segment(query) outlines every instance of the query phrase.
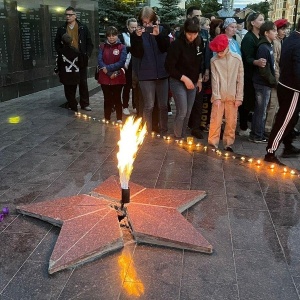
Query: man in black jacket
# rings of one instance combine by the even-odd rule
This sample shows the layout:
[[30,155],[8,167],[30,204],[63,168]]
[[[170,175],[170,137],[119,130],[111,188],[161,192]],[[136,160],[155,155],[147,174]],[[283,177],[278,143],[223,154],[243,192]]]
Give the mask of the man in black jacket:
[[277,90],[279,106],[279,110],[276,117],[275,123],[271,132],[266,150],[265,161],[272,162],[279,164],[283,164],[275,157],[275,152],[282,141],[284,145],[284,150],[281,157],[294,157],[300,155],[300,150],[292,145],[293,137],[293,129],[298,120],[299,109],[300,77],[300,18],[299,18],[296,29],[288,38],[286,38],[282,46],[280,61],[280,75]]
[[74,7],[68,7],[65,12],[66,19],[66,23],[62,26],[58,28],[55,39],[55,48],[58,53],[63,46],[62,40],[62,36],[67,33],[71,36],[72,40],[72,44],[71,46],[79,50],[79,51],[82,56],[84,66],[80,70],[80,81],[79,85],[80,103],[81,108],[90,112],[91,108],[89,106],[89,95],[87,83],[87,72],[88,60],[92,53],[93,45],[90,32],[87,27],[87,26],[79,22],[76,18],[76,13]]

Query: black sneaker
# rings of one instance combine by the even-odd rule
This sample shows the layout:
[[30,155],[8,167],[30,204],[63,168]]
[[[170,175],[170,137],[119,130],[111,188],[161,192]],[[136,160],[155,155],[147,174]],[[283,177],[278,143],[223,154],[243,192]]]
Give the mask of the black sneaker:
[[285,148],[281,156],[281,157],[286,158],[291,158],[299,156],[300,152],[300,149],[293,146],[290,147],[292,148]]
[[264,158],[264,161],[272,163],[274,163],[281,166],[285,166],[285,164],[284,164],[274,155],[266,154]]
[[202,133],[200,129],[192,129],[191,131],[191,135],[197,138],[198,139],[202,139],[204,138]]
[[223,150],[230,152],[234,152],[232,148],[233,147],[228,146]]
[[249,137],[248,140],[255,143],[260,144],[264,144],[268,143],[268,140],[265,138],[259,138]]

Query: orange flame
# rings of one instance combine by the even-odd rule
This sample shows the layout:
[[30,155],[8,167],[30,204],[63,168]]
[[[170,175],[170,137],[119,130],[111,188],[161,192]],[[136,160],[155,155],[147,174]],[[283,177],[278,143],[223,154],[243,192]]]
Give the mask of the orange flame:
[[139,132],[141,124],[142,119],[140,118],[136,120],[132,117],[129,117],[120,131],[120,139],[118,143],[119,147],[119,152],[117,153],[119,174],[120,178],[121,187],[124,189],[128,189],[128,183],[133,169],[133,165],[139,145],[143,142],[146,132],[146,123]]
[[144,286],[140,279],[138,279],[136,270],[135,269],[133,261],[130,254],[123,253],[123,254],[119,256],[118,263],[120,267],[120,273],[124,288],[129,295],[132,295],[138,297],[144,294]]

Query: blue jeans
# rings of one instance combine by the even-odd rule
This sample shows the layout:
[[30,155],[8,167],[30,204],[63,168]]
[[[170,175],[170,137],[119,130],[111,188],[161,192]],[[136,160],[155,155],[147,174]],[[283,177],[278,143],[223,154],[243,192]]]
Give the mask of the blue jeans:
[[185,136],[188,123],[191,112],[195,99],[196,92],[196,88],[189,90],[186,87],[184,83],[180,81],[170,77],[170,87],[175,102],[176,108],[176,113],[174,121],[174,134],[176,138],[181,138]]
[[167,134],[168,128],[168,109],[167,105],[168,101],[168,78],[162,79],[146,81],[139,81],[140,86],[144,101],[143,118],[146,123],[147,128],[148,132],[152,132],[152,113],[155,101],[155,96],[157,97],[157,101],[159,110],[159,121],[160,131],[163,135]]
[[267,107],[269,102],[271,93],[271,89],[270,87],[254,83],[255,95],[255,105],[253,117],[252,116],[251,132],[250,136],[255,139],[263,139],[264,137],[264,133]]

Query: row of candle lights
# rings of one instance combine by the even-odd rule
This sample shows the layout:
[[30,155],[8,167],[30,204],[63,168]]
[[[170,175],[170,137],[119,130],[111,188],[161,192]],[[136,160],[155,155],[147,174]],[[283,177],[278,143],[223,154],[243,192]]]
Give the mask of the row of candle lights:
[[[192,137],[188,137],[187,136],[186,141],[182,139],[174,139],[175,143],[179,145],[180,146],[187,146],[191,150],[198,150],[202,147],[204,152],[208,151],[208,147],[199,143],[194,143],[194,138]],[[116,126],[114,127],[122,128],[123,125],[119,123],[113,121],[105,120],[107,119],[97,120],[97,119],[87,115],[79,112],[75,112],[75,116],[79,118],[83,118],[85,120],[91,120],[101,122],[104,124],[111,125]],[[255,159],[251,158],[247,158],[244,156],[242,156],[237,159],[239,159],[243,162],[247,162],[251,164],[252,164],[254,161],[257,167],[261,167],[263,164],[261,160],[259,159],[255,161]],[[286,167],[283,168],[283,173],[289,173],[292,175],[298,175],[295,170],[292,169],[290,170]],[[227,152],[225,152],[224,155],[225,158],[230,158],[234,159],[238,158],[234,155],[231,155]],[[151,132],[151,137],[154,138],[161,138],[161,135],[156,133],[157,132]],[[217,154],[219,156],[223,156],[223,154],[220,150],[213,148],[214,149],[210,149]],[[162,136],[162,138],[168,142],[170,142],[173,140],[171,136]],[[274,172],[276,164],[272,164],[268,167]],[[197,148],[193,148],[194,145]]]

